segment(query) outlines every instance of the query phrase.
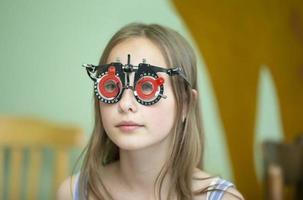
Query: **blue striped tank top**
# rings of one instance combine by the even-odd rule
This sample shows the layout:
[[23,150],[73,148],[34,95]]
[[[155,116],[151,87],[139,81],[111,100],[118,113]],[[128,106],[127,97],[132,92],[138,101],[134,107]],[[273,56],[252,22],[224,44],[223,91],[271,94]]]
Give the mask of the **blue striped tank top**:
[[[207,195],[206,200],[221,200],[223,196],[227,189],[228,189],[235,186],[230,182],[226,180],[219,178],[215,178],[210,185],[210,191],[207,192]],[[76,177],[76,182],[74,186],[74,189],[73,200],[80,200],[79,197],[78,184],[79,174],[77,174]]]

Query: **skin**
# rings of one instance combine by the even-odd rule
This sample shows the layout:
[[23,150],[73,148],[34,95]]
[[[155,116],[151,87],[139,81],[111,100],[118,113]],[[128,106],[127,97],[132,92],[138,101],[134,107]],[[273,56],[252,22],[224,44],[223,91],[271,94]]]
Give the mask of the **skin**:
[[[151,106],[145,106],[138,103],[135,98],[132,90],[129,89],[125,90],[121,99],[117,104],[110,104],[100,103],[100,111],[104,128],[110,138],[120,149],[122,154],[126,153],[130,156],[137,153],[142,154],[146,150],[149,156],[153,152],[157,153],[156,149],[163,151],[168,150],[169,133],[173,125],[176,107],[176,104],[170,81],[169,76],[164,73],[158,73],[159,76],[163,77],[165,81],[164,86],[164,92],[168,99],[162,99],[157,103]],[[163,56],[156,46],[148,40],[141,38],[137,39],[130,39],[119,44],[112,50],[107,61],[107,63],[115,62],[118,57],[122,63],[127,63],[127,54],[131,54],[131,64],[136,65],[142,62],[142,58],[146,59],[149,64],[166,67],[166,64]],[[132,121],[143,126],[128,133],[120,130],[116,125],[123,121]],[[132,73],[130,79],[132,83],[134,77],[134,73]]]
[[[108,104],[100,103],[100,110],[104,127],[109,137],[119,148],[120,160],[104,167],[104,172],[103,181],[114,199],[145,199],[150,200],[155,199],[153,187],[154,187],[154,182],[161,168],[167,159],[172,135],[170,131],[173,126],[175,118],[176,103],[173,92],[169,76],[162,73],[157,74],[165,79],[164,92],[168,99],[162,99],[157,103],[151,106],[144,106],[138,103],[135,98],[132,90],[125,90],[121,100],[115,104]],[[144,57],[149,64],[164,67],[168,67],[165,62],[160,50],[150,41],[144,38],[137,38],[133,39],[129,39],[119,44],[112,50],[108,59],[108,63],[113,62],[119,57],[122,63],[127,63],[127,55],[131,54],[131,64],[138,65]],[[71,194],[65,194],[69,191],[71,178],[68,178],[61,186],[58,193],[58,199],[71,199]],[[132,121],[136,123],[140,126],[130,131],[116,126],[123,121]],[[193,180],[193,190],[204,188],[208,186],[212,180],[212,178],[205,181]],[[167,197],[169,185],[173,184],[168,181],[168,175],[164,181],[161,197]],[[196,168],[194,176],[201,178],[210,177],[210,175]],[[203,194],[193,198],[198,200],[205,199],[207,195]],[[224,199],[236,199],[231,195],[224,195]],[[229,189],[232,193],[239,194],[235,189]],[[196,96],[196,90],[192,91]]]

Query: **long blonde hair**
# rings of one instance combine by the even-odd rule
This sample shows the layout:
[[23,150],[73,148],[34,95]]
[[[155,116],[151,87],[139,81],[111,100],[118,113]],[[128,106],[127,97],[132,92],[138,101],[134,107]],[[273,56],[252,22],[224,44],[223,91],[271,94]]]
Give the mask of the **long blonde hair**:
[[[172,130],[173,137],[172,146],[169,157],[159,174],[155,182],[155,194],[158,199],[161,199],[161,190],[164,178],[168,172],[170,172],[171,182],[174,183],[169,190],[168,200],[176,194],[177,199],[188,200],[193,199],[192,184],[193,172],[196,167],[202,169],[203,151],[203,134],[201,122],[201,116],[198,95],[194,96],[191,89],[194,89],[198,91],[196,58],[193,50],[186,40],[177,32],[169,28],[160,25],[154,24],[131,23],[121,28],[110,40],[104,50],[99,63],[104,65],[112,49],[118,44],[130,38],[135,38],[142,37],[148,39],[156,45],[161,51],[168,67],[178,66],[182,68],[191,86],[185,83],[184,80],[177,76],[171,77],[173,90],[177,109],[175,120]],[[119,151],[117,146],[110,140],[105,131],[101,120],[99,102],[95,96],[94,100],[95,106],[95,119],[93,132],[87,145],[83,153],[84,158],[80,172],[79,182],[79,195],[80,199],[86,199],[89,195],[89,199],[112,199],[102,180],[102,167],[119,159]],[[182,119],[184,109],[186,112],[186,119]]]

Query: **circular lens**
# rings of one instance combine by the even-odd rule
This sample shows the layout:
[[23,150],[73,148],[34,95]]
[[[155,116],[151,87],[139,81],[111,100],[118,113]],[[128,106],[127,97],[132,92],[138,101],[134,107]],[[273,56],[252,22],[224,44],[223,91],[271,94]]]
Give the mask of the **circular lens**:
[[116,82],[113,80],[108,80],[104,85],[104,89],[108,92],[110,93],[116,90],[118,86]]
[[98,84],[98,87],[100,95],[104,98],[108,100],[111,100],[115,98],[120,92],[121,81],[116,76],[112,75],[104,75],[106,76],[102,77]]
[[144,101],[151,101],[155,99],[156,97],[156,93],[158,89],[158,85],[155,78],[153,77],[149,77],[145,76],[138,81],[136,85],[136,93],[137,93],[139,98]]
[[148,95],[152,93],[154,89],[152,88],[154,88],[152,83],[150,82],[144,82],[141,86],[142,93],[146,95]]

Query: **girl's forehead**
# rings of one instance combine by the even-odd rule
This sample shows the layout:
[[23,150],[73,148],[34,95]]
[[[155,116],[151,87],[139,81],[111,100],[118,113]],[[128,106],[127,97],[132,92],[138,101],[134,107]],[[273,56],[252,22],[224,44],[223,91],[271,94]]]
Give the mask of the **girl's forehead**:
[[143,62],[143,58],[148,64],[159,66],[166,67],[166,64],[165,59],[160,50],[156,45],[149,40],[145,38],[133,38],[124,41],[116,45],[111,51],[107,60],[107,63],[116,62],[118,59],[120,63],[126,64],[128,60],[128,54],[130,54],[130,64],[134,65],[138,65],[138,64]]

